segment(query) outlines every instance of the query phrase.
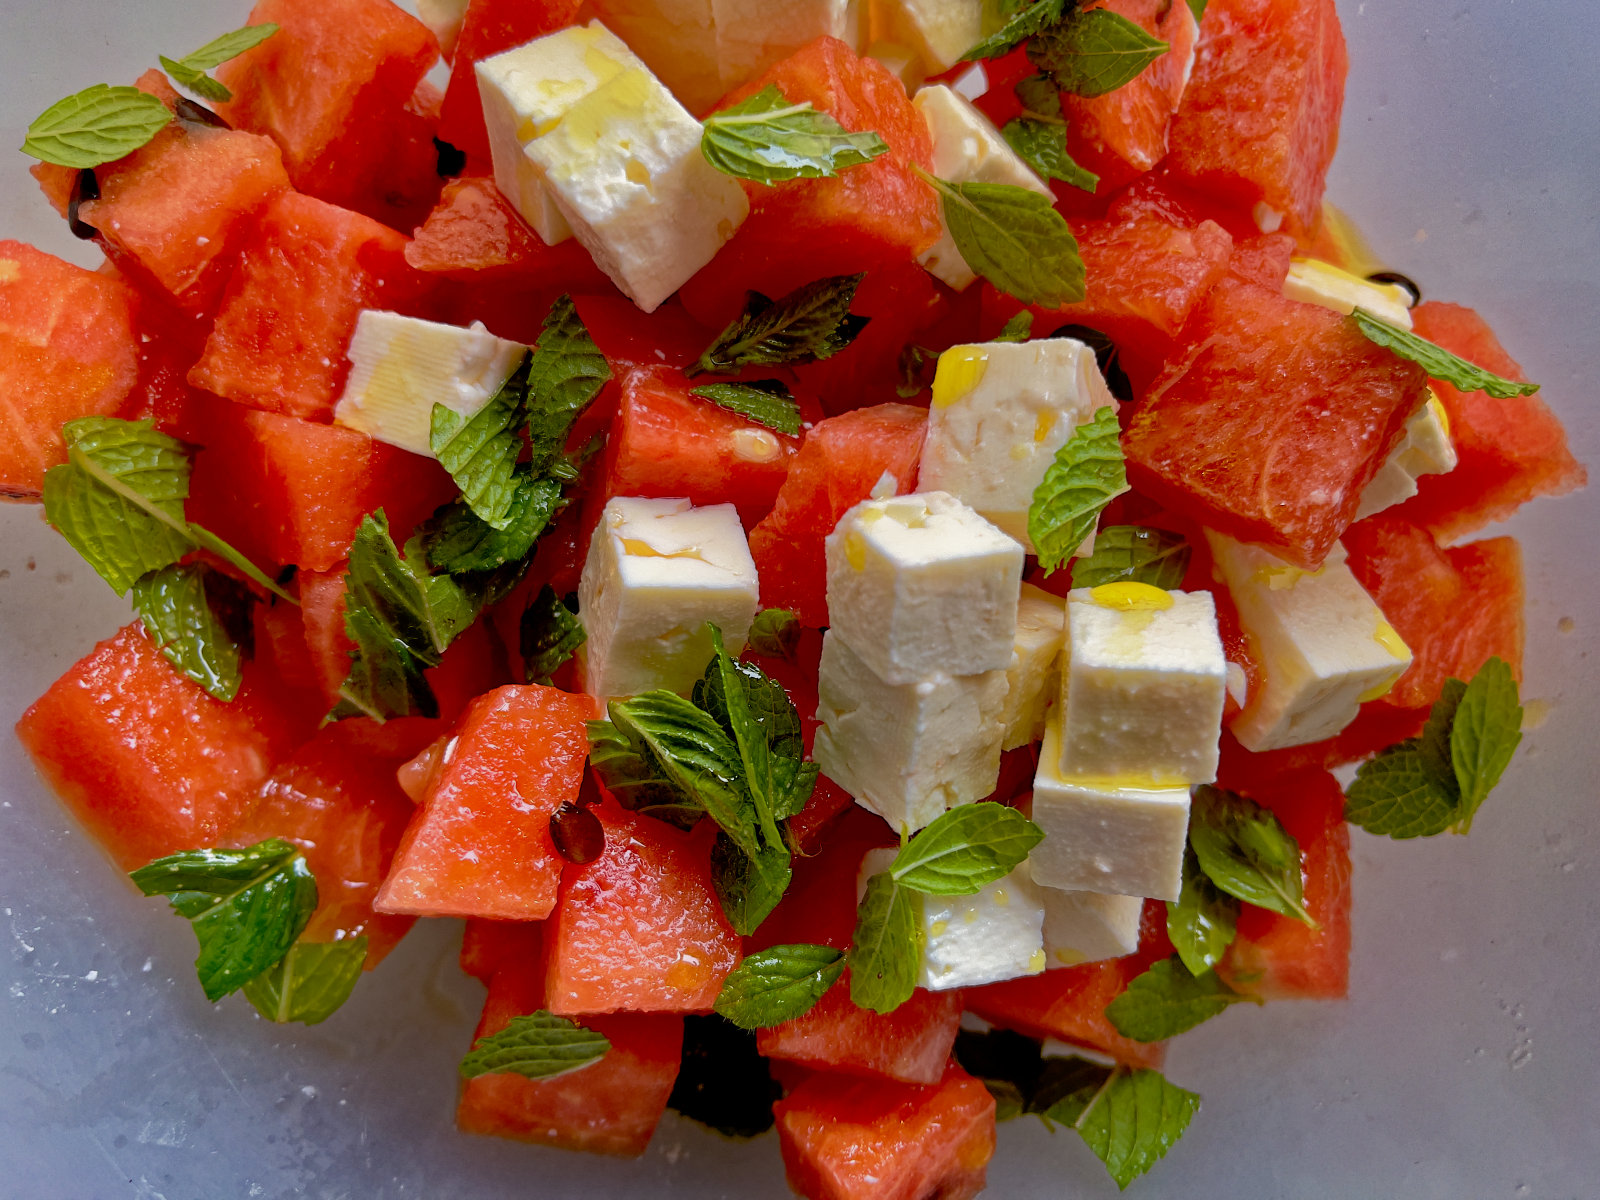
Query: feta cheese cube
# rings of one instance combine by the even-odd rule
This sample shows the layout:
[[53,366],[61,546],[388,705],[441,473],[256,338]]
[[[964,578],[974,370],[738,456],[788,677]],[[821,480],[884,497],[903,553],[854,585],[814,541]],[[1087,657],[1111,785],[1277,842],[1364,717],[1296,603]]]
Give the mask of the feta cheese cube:
[[590,0],[587,7],[638,52],[655,74],[693,114],[702,114],[711,108],[724,93],[719,65],[713,0]]
[[871,41],[906,47],[919,59],[923,75],[937,74],[952,67],[983,38],[983,5],[975,0],[871,0],[870,19]]
[[1054,715],[1047,728],[1034,783],[1031,818],[1046,834],[1030,855],[1031,878],[1042,887],[1174,900],[1179,896],[1190,806],[1188,786],[1117,786],[1104,782],[1080,782],[1065,776],[1059,768],[1063,721]]
[[767,68],[818,37],[827,36],[842,40],[855,49],[861,44],[862,0],[712,0],[718,68],[725,93],[760,75]]
[[481,93],[498,114],[490,122],[502,135],[491,139],[497,183],[536,229],[553,206],[601,268],[643,311],[652,311],[713,257],[747,216],[748,203],[739,182],[713,168],[700,152],[701,126],[626,45],[597,22],[585,27],[572,27],[477,64]]
[[932,387],[932,399],[919,476],[921,489],[948,491],[1033,552],[1026,525],[1033,495],[1061,446],[1102,408],[1116,404],[1101,374],[1093,350],[1078,340],[1056,338],[1019,343],[963,344],[941,353]]
[[1002,729],[1000,721],[1007,685],[1006,671],[963,676],[936,674],[912,684],[887,684],[832,630],[825,634],[819,669],[819,699],[813,756],[825,774],[897,829],[913,831],[930,823],[949,808],[981,799],[993,791],[998,782]]
[[888,684],[909,684],[938,673],[960,676],[1007,668],[1012,657],[1017,601],[1024,556],[1021,546],[951,495],[936,491],[863,501],[847,512],[826,540],[827,592],[831,628]]
[[1028,583],[1022,583],[1019,601],[1013,660],[1007,671],[1008,688],[1002,713],[1003,736],[1002,751],[1030,744],[1043,736],[1048,707],[1058,693],[1060,685],[1060,663],[1065,631],[1065,600]]
[[[1004,139],[999,130],[969,100],[946,85],[932,85],[919,89],[912,100],[928,124],[933,144],[933,174],[948,181],[997,183],[1022,187],[1051,197],[1050,189]],[[948,231],[918,259],[925,268],[956,291],[970,286],[977,278],[957,249]]]
[[1356,718],[1361,701],[1386,693],[1412,661],[1411,653],[1347,566],[1344,546],[1336,544],[1321,568],[1313,572],[1299,569],[1263,550],[1207,531],[1218,578],[1227,586],[1239,614],[1240,624],[1259,652],[1263,679],[1229,727],[1243,746],[1254,751],[1278,749],[1332,738]]
[[1040,886],[1039,891],[1044,908],[1043,941],[1048,967],[1066,966],[1118,957],[1132,953],[1138,948],[1143,902],[1140,897],[1083,891],[1070,891]]
[[347,353],[352,366],[334,414],[334,422],[411,452],[431,457],[430,431],[433,407],[437,402],[469,418],[483,408],[518,367],[527,353],[525,345],[493,336],[479,322],[466,329],[377,310],[361,311]]
[[687,695],[714,654],[707,623],[717,624],[730,654],[740,653],[759,605],[758,578],[735,507],[730,504],[694,508],[686,499],[649,499],[616,497],[608,502],[592,537],[579,588],[580,614],[588,638],[581,652],[585,690],[599,698],[629,696],[660,687]]
[[1226,665],[1210,592],[1170,592],[1141,583],[1115,583],[1069,592],[1067,611],[1067,650],[1059,708],[1062,715],[1057,764],[1065,777],[1117,787],[1161,787],[1209,782],[1215,778],[1226,681]]
[[1283,289],[1285,296],[1291,299],[1324,307],[1348,315],[1358,306],[1382,320],[1408,330],[1412,328],[1408,293],[1398,285],[1375,283],[1320,260],[1296,257],[1292,261]]
[[1406,500],[1418,493],[1417,478],[1425,474],[1447,473],[1456,467],[1457,456],[1449,431],[1449,420],[1442,404],[1430,388],[1426,403],[1408,420],[1404,436],[1363,492],[1356,519],[1362,519]]
[[[919,985],[933,991],[986,984],[1042,972],[1047,964],[1042,933],[1045,912],[1040,893],[1024,865],[968,897],[918,896],[923,941]],[[868,878],[889,868],[898,852],[892,848],[870,851],[864,856],[858,877],[858,893],[864,893]]]

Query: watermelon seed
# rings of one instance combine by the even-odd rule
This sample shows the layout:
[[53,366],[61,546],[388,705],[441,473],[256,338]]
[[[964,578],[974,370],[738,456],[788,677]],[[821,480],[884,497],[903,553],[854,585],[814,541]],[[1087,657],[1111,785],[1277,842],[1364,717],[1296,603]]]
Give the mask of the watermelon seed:
[[1366,277],[1369,282],[1396,286],[1407,292],[1411,296],[1407,306],[1413,308],[1422,302],[1422,293],[1419,285],[1409,277],[1399,272],[1382,271],[1371,274]]
[[1133,388],[1130,380],[1118,361],[1119,349],[1109,336],[1091,327],[1077,324],[1066,324],[1050,333],[1050,338],[1069,338],[1083,342],[1093,350],[1099,367],[1109,390],[1118,401],[1125,403],[1133,401]]
[[550,817],[550,834],[557,852],[568,862],[580,865],[595,860],[605,851],[605,832],[598,818],[587,808],[569,801],[562,804]]
[[181,119],[193,123],[230,131],[233,127],[223,118],[208,108],[185,97],[180,97],[175,104],[176,115]]
[[453,178],[459,176],[466,167],[466,154],[460,149],[436,136],[433,140],[436,148],[436,173],[443,178]]
[[100,190],[94,170],[86,168],[78,172],[73,184],[68,201],[67,218],[70,230],[74,236],[82,240],[92,240],[99,236],[99,230],[80,219],[79,214],[80,204],[84,201],[100,199]]

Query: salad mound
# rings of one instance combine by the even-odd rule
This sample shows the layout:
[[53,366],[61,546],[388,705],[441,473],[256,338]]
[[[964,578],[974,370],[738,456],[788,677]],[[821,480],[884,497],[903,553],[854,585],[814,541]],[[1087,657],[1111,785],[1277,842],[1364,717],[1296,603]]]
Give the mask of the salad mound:
[[192,924],[206,998],[242,994],[265,1021],[328,1020],[419,919],[465,918],[460,967],[488,988],[477,1030],[461,1030],[460,1129],[608,1155],[642,1155],[667,1108],[738,1138],[776,1130],[790,1187],[816,1200],[976,1196],[1003,1121],[1029,1114],[1078,1134],[1121,1188],[1157,1165],[1199,1115],[1201,1098],[1162,1073],[1167,1042],[1234,1005],[1347,994],[1353,827],[1399,839],[1468,831],[1522,738],[1523,574],[1514,538],[1466,539],[1531,499],[1583,486],[1559,422],[1481,317],[1382,265],[1324,197],[1348,63],[1333,0],[712,0],[420,0],[260,0],[245,25],[124,85],[97,84],[44,110],[23,143],[45,198],[106,260],[93,272],[16,241],[0,241],[0,497],[34,504],[136,616],[64,673],[16,727],[42,778],[137,888]]

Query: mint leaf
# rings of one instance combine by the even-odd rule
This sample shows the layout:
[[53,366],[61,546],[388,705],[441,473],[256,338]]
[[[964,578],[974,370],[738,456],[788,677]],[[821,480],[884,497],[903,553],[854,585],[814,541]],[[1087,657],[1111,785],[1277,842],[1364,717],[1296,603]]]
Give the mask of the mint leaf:
[[1180,1138],[1200,1105],[1200,1096],[1169,1083],[1159,1072],[1147,1069],[1130,1070],[1120,1065],[1110,1072],[1100,1090],[1071,1124],[1102,1162],[1121,1189],[1152,1168]]
[[981,802],[952,808],[916,834],[898,854],[888,872],[899,886],[927,895],[969,896],[1013,871],[1043,838],[1043,831],[1016,810],[997,802]]
[[802,428],[799,407],[787,386],[778,379],[743,382],[727,382],[702,385],[692,389],[689,394],[709,400],[717,405],[789,436],[797,436]]
[[232,100],[232,92],[219,82],[209,77],[207,72],[256,46],[277,32],[280,26],[269,22],[258,25],[250,25],[223,35],[177,61],[158,55],[162,67],[177,84],[205,98],[219,102]]
[[287,954],[317,906],[317,886],[300,849],[285,840],[269,839],[244,849],[198,849],[162,857],[132,872],[130,877],[146,896],[166,895],[173,910],[190,921],[200,947],[196,963],[197,974],[207,998],[214,1003],[275,966]]
[[1100,408],[1091,421],[1078,426],[1071,437],[1058,450],[1032,498],[1028,515],[1028,534],[1035,547],[1041,567],[1051,574],[1073,556],[1094,529],[1101,513],[1113,498],[1129,490],[1120,440],[1120,430],[1114,405]]
[[963,259],[973,271],[1004,292],[1027,304],[1054,309],[1085,298],[1085,272],[1075,236],[1049,197],[1019,186],[977,182],[956,183],[938,179],[917,167],[912,169],[940,194],[944,224]]
[[921,962],[920,897],[897,884],[887,871],[870,876],[860,907],[848,959],[851,975],[851,999],[857,1006],[882,1014],[890,1013],[910,998],[916,987]]
[[908,343],[902,349],[897,361],[898,382],[896,388],[897,395],[903,399],[911,399],[930,389],[940,353],[915,343]]
[[717,1013],[744,1029],[768,1028],[807,1013],[840,977],[846,967],[843,953],[830,947],[806,944],[778,945],[746,956],[725,980],[713,1007]]
[[151,638],[178,671],[220,700],[231,701],[240,687],[243,646],[249,635],[249,593],[232,579],[202,564],[173,564],[144,576],[132,587],[133,604]]
[[1164,1041],[1198,1025],[1241,1001],[1264,1003],[1258,998],[1234,992],[1210,968],[1194,976],[1178,958],[1170,958],[1156,963],[1131,981],[1125,991],[1114,999],[1105,1009],[1106,1015],[1122,1035],[1144,1043]]
[[1371,833],[1402,839],[1437,835],[1455,824],[1459,811],[1453,780],[1443,781],[1422,751],[1419,739],[1407,739],[1362,764],[1346,794],[1345,819]]
[[1017,117],[1007,122],[1000,130],[1004,139],[1035,173],[1045,180],[1055,179],[1092,193],[1098,185],[1099,176],[1076,163],[1068,151],[1065,125],[1028,117]]
[[[488,573],[512,566],[506,580],[512,584],[522,577],[536,543],[564,503],[561,483],[549,477],[535,479],[525,465],[516,468],[512,476],[512,492],[503,528],[497,529],[478,516],[462,498],[440,508],[419,530],[425,560],[432,569],[452,575]],[[493,594],[510,590],[502,585],[491,589],[491,601],[498,597]]]
[[762,656],[792,660],[802,632],[796,613],[786,609],[768,608],[759,612],[752,623],[747,639],[747,647]]
[[1244,796],[1204,784],[1193,791],[1189,837],[1200,866],[1218,888],[1239,899],[1319,928],[1304,906],[1300,849],[1295,839],[1287,833],[1272,812]]
[[1450,730],[1451,759],[1460,795],[1457,829],[1462,833],[1468,832],[1476,811],[1498,783],[1521,740],[1522,709],[1518,689],[1508,664],[1498,657],[1491,657],[1479,670],[1463,693]]
[[1108,9],[1078,10],[1037,37],[1028,47],[1029,60],[1047,74],[1064,90],[1088,98],[1104,95],[1134,80],[1169,49],[1168,43],[1152,36],[1133,21]]
[[580,1026],[568,1019],[541,1010],[532,1014],[514,1017],[499,1032],[477,1038],[460,1063],[460,1075],[467,1080],[488,1074],[513,1073],[532,1079],[553,1078],[590,1066],[608,1053],[611,1043],[603,1035]]
[[1186,848],[1182,870],[1182,885],[1178,901],[1167,903],[1167,932],[1185,967],[1194,975],[1199,975],[1216,966],[1236,936],[1239,901],[1218,888],[1203,871],[1192,848]]
[[775,85],[770,85],[746,100],[705,117],[700,150],[708,163],[724,174],[769,185],[790,179],[834,176],[844,168],[868,163],[888,152],[889,147],[875,132],[850,133],[829,114],[816,110],[810,102],[792,104]]
[[702,373],[729,374],[747,366],[803,363],[828,358],[847,347],[867,324],[867,318],[852,315],[848,310],[864,274],[824,278],[803,286],[776,301],[754,292],[748,293],[744,311],[713,342],[685,372],[690,376]]
[[665,772],[644,749],[638,747],[609,721],[590,721],[587,725],[590,748],[589,762],[599,779],[625,809],[649,815],[686,829],[692,828],[705,813],[702,806],[679,790]]
[[1359,306],[1349,318],[1370,341],[1423,368],[1430,378],[1447,382],[1462,392],[1483,391],[1493,398],[1504,399],[1533,394],[1539,390],[1539,384],[1513,381],[1490,372],[1409,331],[1387,323]]
[[350,940],[326,943],[297,941],[277,965],[244,985],[243,993],[262,1016],[276,1023],[298,1022],[308,1025],[317,1024],[331,1016],[348,998],[361,975],[367,954],[368,940],[364,935]]
[[1033,322],[1033,313],[1028,310],[1022,310],[1008,320],[997,335],[992,340],[996,342],[1009,343],[1022,343],[1027,341],[1031,333]]
[[121,158],[146,145],[172,120],[172,114],[160,100],[134,87],[96,84],[51,106],[30,124],[21,151],[44,162],[77,169],[92,168]]
[[1183,536],[1163,530],[1134,526],[1109,526],[1097,532],[1093,552],[1088,557],[1075,560],[1072,565],[1072,584],[1074,588],[1091,588],[1108,583],[1125,581],[1140,582],[1169,590],[1181,589],[1191,555],[1191,546]]
[[1072,0],[1038,0],[1038,2],[1012,16],[1000,29],[967,51],[959,61],[967,62],[996,58],[1006,55],[1024,42],[1060,20]]
[[1207,6],[1207,0],[1188,0],[1189,7],[1197,24],[1202,20]]
[[529,360],[527,382],[528,428],[532,450],[529,468],[536,477],[555,472],[574,424],[613,377],[612,369],[592,339],[570,296],[562,295],[553,304],[543,324],[538,345]]
[[791,857],[787,846],[781,843],[764,845],[757,856],[748,855],[723,832],[719,832],[711,852],[712,881],[721,906],[735,932],[748,937],[756,931],[781,900],[792,879]]
[[461,499],[476,516],[497,531],[504,531],[512,520],[512,507],[518,491],[514,472],[523,446],[517,428],[523,411],[527,381],[526,358],[480,411],[468,417],[438,402],[432,408],[430,430],[430,449],[461,490]]
[[586,632],[577,615],[575,597],[569,597],[571,603],[558,599],[552,587],[547,582],[529,603],[522,614],[519,630],[519,647],[523,661],[525,681],[548,685],[556,670],[569,660],[586,640]]
[[1451,734],[1457,713],[1468,686],[1459,679],[1447,678],[1442,685],[1440,695],[1431,707],[1430,713],[1416,747],[1426,769],[1441,785],[1454,801],[1460,795],[1451,750]]

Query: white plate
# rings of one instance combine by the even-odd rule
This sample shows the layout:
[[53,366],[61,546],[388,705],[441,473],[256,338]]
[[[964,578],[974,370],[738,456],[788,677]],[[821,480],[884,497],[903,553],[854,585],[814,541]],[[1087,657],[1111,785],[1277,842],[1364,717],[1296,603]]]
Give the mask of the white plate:
[[[1529,647],[1525,695],[1553,703],[1469,837],[1394,844],[1355,833],[1356,897],[1351,1001],[1236,1008],[1176,1044],[1167,1074],[1206,1098],[1188,1136],[1133,1193],[1147,1197],[1578,1197],[1600,1187],[1600,1005],[1594,1000],[1600,924],[1600,820],[1597,793],[1597,500],[1595,492],[1534,505],[1512,523],[1526,546]],[[451,1123],[456,1062],[469,1040],[482,991],[454,969],[455,923],[420,928],[332,1020],[311,1030],[266,1025],[238,998],[210,1008],[193,982],[191,934],[158,903],[139,900],[40,787],[12,737],[0,738],[0,1193],[22,1200],[255,1197],[747,1197],[784,1195],[775,1137],[735,1146],[669,1115],[642,1161],[619,1163],[456,1134]],[[1354,3],[1340,3],[1353,64],[1331,196],[1359,220],[1380,252],[1437,298],[1471,303],[1484,312],[1566,422],[1579,457],[1600,464],[1600,287],[1599,6],[1575,1]],[[96,81],[120,82],[243,21],[244,5],[178,0],[5,0],[0,23],[0,130],[12,146],[47,103]],[[125,608],[25,507],[0,510],[0,727],[9,724],[67,666],[125,619]],[[989,1195],[1010,1198],[1117,1194],[1079,1140],[1018,1121],[1002,1128]],[[7,151],[0,186],[0,233],[90,263],[31,184],[23,155]]]

